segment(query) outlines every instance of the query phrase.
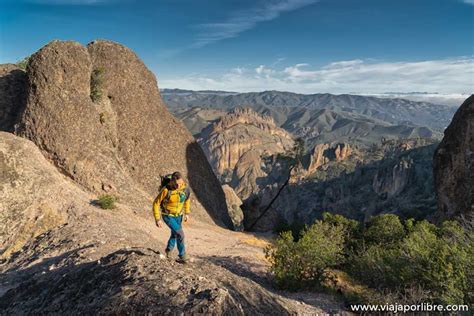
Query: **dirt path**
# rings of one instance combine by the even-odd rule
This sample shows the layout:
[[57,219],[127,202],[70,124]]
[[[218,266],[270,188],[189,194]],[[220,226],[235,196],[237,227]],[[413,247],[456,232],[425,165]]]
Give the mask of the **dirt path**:
[[[307,292],[291,292],[278,290],[273,287],[270,280],[270,276],[267,271],[269,264],[264,255],[264,249],[274,237],[272,234],[264,233],[233,232],[217,226],[191,220],[183,225],[186,236],[186,244],[188,252],[194,261],[207,260],[239,276],[256,282],[271,292],[279,296],[287,305],[292,305],[299,315],[343,314],[343,304],[334,297],[328,294]],[[169,235],[167,226],[150,231],[165,245]]]

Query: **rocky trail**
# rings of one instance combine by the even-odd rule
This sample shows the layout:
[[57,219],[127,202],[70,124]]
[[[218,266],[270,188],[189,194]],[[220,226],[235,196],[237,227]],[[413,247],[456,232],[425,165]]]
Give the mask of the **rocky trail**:
[[267,264],[263,255],[263,249],[269,236],[235,232],[191,219],[185,226],[188,251],[192,261],[184,265],[165,258],[162,254],[170,231],[166,227],[158,228],[154,225],[151,214],[146,218],[121,205],[116,210],[103,210],[90,205],[81,211],[77,208],[70,209],[68,223],[40,235],[27,243],[23,249],[1,263],[0,292],[2,296],[0,307],[2,314],[43,312],[48,313],[71,313],[137,314],[147,312],[156,312],[172,315],[182,313],[239,314],[308,314],[317,315],[342,312],[343,305],[330,295],[313,293],[291,293],[274,289],[266,272]]

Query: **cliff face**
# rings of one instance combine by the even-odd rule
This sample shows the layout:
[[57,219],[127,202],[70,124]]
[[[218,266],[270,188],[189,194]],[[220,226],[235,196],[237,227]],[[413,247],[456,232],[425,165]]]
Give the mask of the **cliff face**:
[[348,158],[352,151],[351,145],[342,143],[333,145],[326,143],[322,144],[317,144],[309,154],[309,163],[306,169],[308,174],[312,173],[320,167],[329,162],[332,161],[340,162]]
[[471,220],[474,216],[474,95],[471,95],[461,106],[455,114],[451,123],[445,131],[443,140],[439,145],[434,155],[434,176],[438,202],[438,214],[440,219],[457,217],[461,216]]
[[293,141],[291,135],[283,129],[277,127],[271,117],[261,115],[250,109],[246,108],[244,109],[238,108],[211,125],[201,133],[200,143],[215,170],[218,175],[231,175],[239,161],[247,151],[253,150],[258,155],[270,155],[283,152],[293,147]]
[[410,172],[411,167],[410,162],[406,161],[401,161],[395,165],[388,168],[381,169],[376,172],[372,185],[374,192],[381,196],[386,198],[390,198],[399,194],[403,191],[408,183]]
[[[270,230],[281,223],[290,224],[302,224],[311,223],[326,211],[363,221],[380,213],[394,213],[404,217],[424,218],[433,214],[436,209],[432,171],[432,157],[437,144],[432,140],[413,139],[400,141],[385,141],[369,149],[350,146],[347,150],[341,150],[345,145],[320,144],[306,156],[306,167],[310,161],[313,166],[311,173],[305,168],[294,168],[289,183],[283,190],[270,209],[254,228],[256,230]],[[246,219],[251,223],[270,202],[283,184],[288,173],[288,167],[278,160],[266,163],[273,169],[268,174],[264,181],[259,181],[260,185],[257,197],[251,197],[244,202]],[[349,153],[343,160],[343,152]]]
[[185,127],[167,111],[161,99],[155,77],[132,51],[121,45],[107,41],[95,41],[85,47],[75,42],[53,41],[31,56],[28,66],[28,85],[26,107],[19,121],[16,134],[32,140],[42,151],[45,156],[76,182],[98,194],[107,191],[118,195],[132,204],[147,205],[151,196],[157,193],[160,175],[179,170],[186,176],[193,192],[192,204],[196,215],[203,219],[209,219],[208,214],[215,219],[230,225],[225,204],[225,197],[220,185],[201,150]]

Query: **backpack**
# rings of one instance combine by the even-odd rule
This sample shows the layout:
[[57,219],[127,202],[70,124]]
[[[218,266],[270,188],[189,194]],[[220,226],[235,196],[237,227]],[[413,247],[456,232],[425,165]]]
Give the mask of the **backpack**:
[[[166,196],[161,203],[161,207],[164,208],[164,206],[168,201],[170,197],[171,193],[171,189],[169,186],[169,184],[172,178],[172,174],[168,174],[164,176],[161,176],[160,174],[161,182],[159,192],[160,192],[165,188],[169,189]],[[185,196],[186,196],[185,199],[188,199],[190,195],[190,190],[188,186],[186,186],[184,190]]]

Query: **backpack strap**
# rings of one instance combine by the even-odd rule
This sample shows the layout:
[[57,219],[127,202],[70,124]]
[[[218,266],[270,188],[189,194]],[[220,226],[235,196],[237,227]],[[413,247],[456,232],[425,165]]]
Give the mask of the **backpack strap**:
[[190,189],[187,185],[184,190],[186,196],[186,200],[189,199],[191,192],[190,193]]
[[162,188],[160,192],[166,188],[167,189],[167,193],[165,197],[161,202],[161,207],[164,208],[164,205],[167,204],[170,198],[171,194],[171,189],[167,186],[166,186]]

